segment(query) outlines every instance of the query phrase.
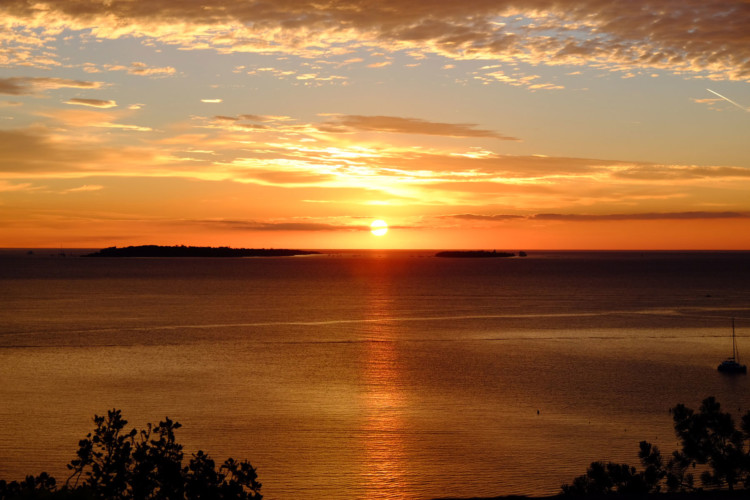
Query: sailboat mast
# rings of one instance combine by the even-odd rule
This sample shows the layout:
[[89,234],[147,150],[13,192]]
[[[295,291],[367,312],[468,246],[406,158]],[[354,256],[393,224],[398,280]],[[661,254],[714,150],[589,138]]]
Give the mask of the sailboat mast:
[[732,318],[732,334],[733,354],[732,358],[739,362],[738,357],[738,353],[736,348],[735,331],[734,318]]

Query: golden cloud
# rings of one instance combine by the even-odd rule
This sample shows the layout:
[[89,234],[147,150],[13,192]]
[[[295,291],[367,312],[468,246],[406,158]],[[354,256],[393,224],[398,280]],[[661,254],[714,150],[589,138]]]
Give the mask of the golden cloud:
[[117,107],[116,101],[112,100],[85,99],[83,98],[73,98],[66,101],[66,105],[67,104],[79,105],[105,109],[110,108]]
[[[121,124],[130,111],[124,110],[65,109],[36,111],[35,116],[44,119],[32,128],[0,131],[0,179],[12,180],[108,177],[138,178],[163,177],[231,182],[253,185],[253,189],[284,189],[298,194],[286,194],[287,199],[312,200],[343,200],[361,205],[387,200],[393,205],[432,206],[454,205],[456,211],[472,212],[487,206],[526,212],[571,213],[594,206],[614,213],[629,207],[647,214],[686,209],[723,212],[740,211],[750,182],[750,168],[738,166],[666,165],[591,158],[501,155],[481,148],[468,148],[459,141],[441,141],[441,147],[397,146],[374,132],[486,139],[506,138],[501,134],[469,124],[454,124],[391,116],[327,115],[317,124],[282,116],[239,114],[231,116],[194,117],[191,122],[149,134],[145,127]],[[147,132],[123,145],[121,133],[102,134],[96,128],[131,129]],[[83,185],[103,185],[98,178]]]
[[[0,130],[0,177],[11,178],[55,178],[84,177],[96,175],[123,175],[130,167],[157,163],[154,152],[149,150],[76,142],[68,138],[59,138],[54,131],[40,128],[5,131]],[[136,175],[145,175],[143,170]]]
[[28,191],[36,189],[31,183],[12,183],[4,180],[0,180],[0,192],[9,192]]
[[145,132],[153,130],[149,127],[118,123],[114,121],[120,118],[122,114],[115,111],[108,112],[89,110],[69,110],[56,110],[40,111],[35,114],[52,119],[63,123],[68,126],[77,127],[88,127],[107,128]]
[[104,189],[104,186],[100,185],[90,185],[86,184],[75,188],[71,188],[65,191],[67,193],[88,192],[97,191]]
[[[524,61],[536,64],[592,65],[619,71],[626,67],[661,69],[678,74],[697,74],[719,79],[750,80],[750,33],[747,29],[750,7],[746,1],[707,2],[703,0],[680,0],[613,2],[606,0],[528,0],[521,3],[511,0],[476,0],[458,3],[452,0],[405,2],[400,0],[327,2],[309,0],[245,1],[216,0],[196,8],[194,3],[171,0],[117,0],[110,2],[5,0],[0,6],[0,17],[8,27],[24,26],[42,29],[42,36],[28,30],[22,34],[27,38],[56,36],[63,29],[86,31],[98,38],[140,37],[189,49],[212,49],[222,52],[292,53],[312,56],[340,52],[344,55],[356,47],[378,47],[384,54],[398,49],[418,54],[439,54],[452,59],[488,59],[502,61]],[[9,30],[14,33],[5,43],[40,51],[40,43],[19,42],[18,30]],[[153,74],[153,70],[143,68],[141,74]]]

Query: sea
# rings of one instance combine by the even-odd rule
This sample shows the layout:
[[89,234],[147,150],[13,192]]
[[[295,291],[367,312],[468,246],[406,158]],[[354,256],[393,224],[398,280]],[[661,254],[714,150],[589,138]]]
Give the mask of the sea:
[[668,455],[678,447],[669,410],[680,403],[696,409],[705,397],[714,396],[737,420],[750,409],[749,377],[723,375],[715,368],[732,353],[732,320],[740,354],[750,355],[750,252],[572,252],[528,251],[526,257],[483,259],[434,257],[435,251],[323,251],[320,255],[258,258],[84,258],[85,250],[0,250],[0,479],[13,480],[46,471],[64,483],[80,440],[93,429],[93,417],[119,408],[130,426],[140,429],[169,417],[183,425],[176,433],[187,457],[201,449],[221,464],[227,457],[249,461],[257,470],[264,498],[271,500],[342,499],[424,499],[510,495],[554,495],[596,459],[638,465],[638,442],[648,440]]

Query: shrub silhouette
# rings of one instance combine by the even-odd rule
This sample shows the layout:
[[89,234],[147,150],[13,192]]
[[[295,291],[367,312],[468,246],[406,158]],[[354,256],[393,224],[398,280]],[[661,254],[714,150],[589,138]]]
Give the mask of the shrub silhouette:
[[194,454],[187,465],[183,466],[183,447],[175,440],[175,431],[182,426],[168,418],[156,425],[149,424],[145,430],[126,430],[127,421],[122,418],[121,410],[113,409],[104,416],[94,415],[95,430],[80,441],[76,457],[67,466],[71,473],[64,486],[58,491],[55,478],[43,473],[37,477],[29,476],[23,481],[7,483],[0,480],[0,499],[61,499],[124,500],[197,500],[206,499],[229,500],[262,500],[261,485],[257,480],[256,470],[246,461],[238,462],[230,457],[217,469],[214,461],[201,451]]
[[665,465],[659,449],[646,441],[640,441],[639,458],[644,469],[640,471],[625,464],[593,462],[585,474],[574,479],[572,484],[562,486],[562,493],[569,495],[636,494],[659,493],[664,486],[668,492],[680,492],[696,490],[693,470],[701,470],[700,479],[703,486],[711,488],[726,488],[731,491],[738,485],[750,488],[750,456],[746,451],[746,442],[750,441],[750,411],[743,416],[741,430],[736,429],[732,415],[721,411],[720,405],[714,397],[708,397],[702,403],[697,412],[680,403],[671,410],[675,433],[681,444],[681,450],[675,450]]
[[643,440],[640,444],[639,457],[644,468],[642,472],[633,467],[626,464],[619,464],[611,462],[606,463],[598,461],[591,463],[585,474],[574,479],[572,485],[562,485],[562,493],[569,495],[602,495],[615,493],[622,495],[645,495],[649,493],[658,493],[661,488],[660,483],[666,474],[659,449]]

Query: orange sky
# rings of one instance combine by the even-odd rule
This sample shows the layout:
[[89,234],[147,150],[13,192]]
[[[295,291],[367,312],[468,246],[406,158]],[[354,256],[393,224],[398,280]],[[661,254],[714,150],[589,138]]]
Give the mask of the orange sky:
[[[747,141],[750,124],[750,5],[742,1],[667,0],[659,2],[469,0],[309,2],[305,0],[184,2],[176,0],[38,1],[4,0],[0,5],[0,247],[96,247],[148,244],[228,245],[242,247],[349,248],[634,249],[750,249],[750,158]],[[391,230],[379,238],[368,231],[374,219],[387,220]]]

